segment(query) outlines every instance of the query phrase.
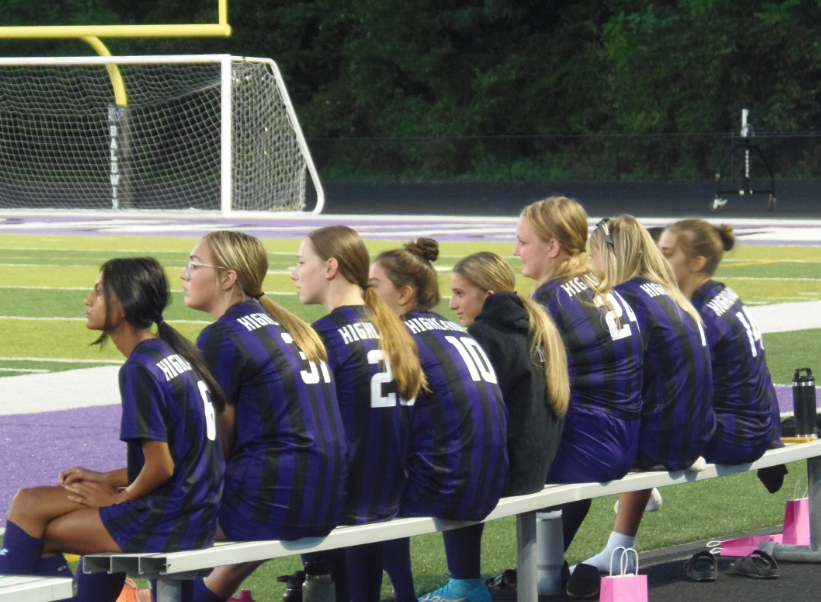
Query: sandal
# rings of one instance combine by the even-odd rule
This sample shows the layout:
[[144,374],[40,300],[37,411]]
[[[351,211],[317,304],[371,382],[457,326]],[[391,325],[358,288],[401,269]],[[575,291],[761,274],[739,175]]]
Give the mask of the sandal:
[[774,558],[765,552],[760,550],[755,550],[749,555],[734,561],[730,567],[731,571],[740,575],[753,578],[768,579],[776,578],[779,576],[777,570],[778,566]]
[[517,598],[517,573],[516,569],[508,569],[502,573],[486,580],[485,584],[490,592],[492,597],[505,598]]
[[690,579],[698,582],[715,581],[717,577],[717,561],[714,555],[706,549],[698,552],[689,559],[685,565],[686,576]]
[[129,578],[126,578],[124,586],[116,602],[151,602],[151,592],[147,589],[140,589],[135,581]]

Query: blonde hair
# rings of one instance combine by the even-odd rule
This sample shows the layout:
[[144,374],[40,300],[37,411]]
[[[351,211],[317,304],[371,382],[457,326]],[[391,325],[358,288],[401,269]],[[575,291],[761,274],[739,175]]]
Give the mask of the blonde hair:
[[374,324],[379,334],[379,348],[387,354],[401,397],[407,400],[414,399],[426,382],[421,366],[416,344],[407,328],[382,300],[368,283],[370,258],[366,246],[357,232],[345,225],[334,225],[313,230],[307,236],[313,247],[314,252],[324,261],[333,258],[337,261],[339,274],[349,282],[358,286],[363,290],[363,300],[373,317]]
[[428,311],[437,305],[441,298],[436,270],[431,263],[437,259],[439,252],[437,241],[429,238],[418,238],[416,242],[406,243],[402,249],[395,249],[381,253],[376,260],[385,271],[387,276],[397,289],[408,285],[414,292],[417,311]]
[[549,280],[560,279],[563,283],[578,277],[584,279],[585,283],[593,292],[594,298],[601,298],[602,306],[612,311],[607,295],[611,287],[604,280],[603,276],[592,267],[587,250],[588,229],[586,212],[579,203],[565,196],[548,198],[531,204],[524,209],[521,215],[528,221],[540,242],[546,243],[553,239],[557,241],[561,250],[569,257],[552,268],[536,284],[537,288]]
[[613,246],[605,239],[599,227],[590,235],[590,245],[600,251],[601,259],[606,283],[610,286],[615,286],[638,276],[643,276],[661,286],[678,306],[698,322],[702,321],[697,311],[678,287],[673,270],[669,263],[663,256],[647,230],[633,216],[623,215],[610,220],[606,224]]
[[715,226],[701,219],[690,219],[677,222],[665,228],[675,236],[676,246],[681,246],[683,253],[690,258],[704,257],[706,262],[702,272],[711,277],[715,272],[723,256],[723,252],[731,250],[735,244],[735,238],[732,227],[727,224]]
[[[547,400],[556,415],[563,416],[567,410],[570,394],[570,390],[566,351],[560,334],[553,321],[541,306],[529,297],[517,294],[527,313],[529,325],[529,336],[531,340],[531,360],[537,365],[543,362],[548,395]],[[490,252],[479,252],[464,258],[457,263],[452,271],[463,277],[473,286],[484,292],[490,291],[497,292],[507,291],[515,293],[515,275],[510,265],[502,257]]]
[[235,272],[237,276],[237,283],[245,296],[257,299],[266,311],[293,337],[296,344],[304,353],[308,361],[318,362],[327,360],[327,352],[319,335],[302,319],[270,299],[262,290],[263,282],[268,270],[268,260],[267,253],[260,240],[244,233],[232,231],[214,231],[204,237],[215,264]]

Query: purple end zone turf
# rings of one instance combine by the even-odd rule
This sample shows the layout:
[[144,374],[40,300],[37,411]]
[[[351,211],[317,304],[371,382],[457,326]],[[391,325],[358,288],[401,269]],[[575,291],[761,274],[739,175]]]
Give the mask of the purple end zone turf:
[[91,470],[106,471],[126,466],[126,445],[119,441],[119,427],[121,408],[118,404],[35,414],[0,416],[0,523],[4,528],[8,511],[13,497],[18,490],[31,486],[56,485],[59,471],[75,466],[82,466]]

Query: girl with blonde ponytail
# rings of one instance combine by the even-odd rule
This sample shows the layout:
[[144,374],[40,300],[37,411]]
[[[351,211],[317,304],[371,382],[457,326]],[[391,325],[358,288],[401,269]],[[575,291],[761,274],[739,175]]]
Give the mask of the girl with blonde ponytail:
[[[514,254],[522,258],[522,275],[536,281],[537,288],[531,297],[547,311],[561,334],[567,353],[571,391],[562,440],[548,475],[549,483],[605,482],[620,479],[630,470],[636,458],[641,411],[642,362],[643,354],[641,334],[631,307],[609,284],[602,273],[592,268],[586,247],[588,232],[587,214],[580,204],[565,197],[551,197],[528,206],[522,212],[516,230],[517,242]],[[588,500],[563,505],[564,549],[570,545],[591,504]]]
[[[392,519],[397,516],[402,493],[407,485],[406,464],[412,406],[425,383],[415,343],[404,324],[376,294],[369,283],[369,253],[360,236],[348,226],[334,225],[311,231],[300,246],[293,274],[301,303],[322,305],[329,313],[312,325],[326,345],[348,444],[349,471],[347,492],[343,505],[342,523],[353,525]],[[357,602],[378,599],[382,573],[381,564],[370,559],[381,551],[381,544],[369,544],[321,554],[333,565],[338,598]],[[352,570],[345,573],[345,564]]]
[[[239,232],[219,231],[208,234],[195,246],[181,275],[186,306],[208,313],[216,321],[204,329],[196,342],[205,360],[228,397],[228,405],[219,422],[227,467],[219,518],[220,530],[227,539],[241,541],[277,539],[286,540],[325,535],[340,523],[347,468],[345,438],[332,375],[325,361],[327,356],[320,337],[308,325],[265,295],[262,288],[268,269],[267,254],[260,240]],[[204,580],[195,580],[193,602],[226,601],[261,562],[218,567]]]
[[[699,314],[679,289],[671,268],[644,227],[633,216],[626,215],[608,220],[601,220],[589,238],[593,266],[606,274],[605,281],[626,300],[636,315],[644,344],[641,425],[637,466],[644,469],[659,465],[670,471],[689,470],[698,472],[704,465],[704,455],[716,427],[716,417],[713,405],[713,382],[709,350]],[[585,562],[603,573],[607,571],[611,552],[618,547],[633,547],[636,534],[652,492],[648,490],[620,494],[615,527],[604,550]],[[657,494],[653,506],[657,507],[661,497]]]

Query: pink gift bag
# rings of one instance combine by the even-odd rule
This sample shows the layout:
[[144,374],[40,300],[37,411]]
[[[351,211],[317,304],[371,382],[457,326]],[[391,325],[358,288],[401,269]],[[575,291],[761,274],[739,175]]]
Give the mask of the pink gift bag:
[[775,534],[773,535],[752,536],[717,542],[709,542],[708,546],[714,543],[720,545],[720,555],[724,557],[742,557],[747,556],[754,551],[758,549],[759,544],[766,541],[774,541],[778,543],[782,542],[782,534]]
[[[599,598],[600,602],[648,602],[648,588],[646,575],[638,575],[638,560],[636,551],[632,548],[625,549],[619,546],[611,554],[610,577],[602,577]],[[621,549],[620,561],[619,559],[620,573],[614,576],[612,565],[614,554]],[[630,552],[635,556],[635,573],[627,572]]]
[[808,498],[801,498],[803,499],[788,500],[786,504],[784,524],[782,535],[782,543],[796,545],[810,545],[809,511]]

